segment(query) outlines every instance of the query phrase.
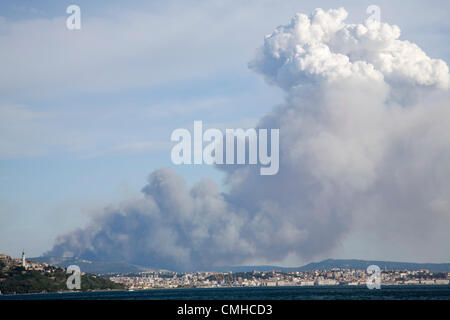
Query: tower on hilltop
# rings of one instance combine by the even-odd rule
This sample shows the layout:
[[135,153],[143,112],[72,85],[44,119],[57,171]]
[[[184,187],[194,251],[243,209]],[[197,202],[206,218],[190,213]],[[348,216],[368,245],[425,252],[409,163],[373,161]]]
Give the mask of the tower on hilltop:
[[22,251],[22,267],[26,269],[27,265],[26,264],[26,258],[25,253],[26,252]]

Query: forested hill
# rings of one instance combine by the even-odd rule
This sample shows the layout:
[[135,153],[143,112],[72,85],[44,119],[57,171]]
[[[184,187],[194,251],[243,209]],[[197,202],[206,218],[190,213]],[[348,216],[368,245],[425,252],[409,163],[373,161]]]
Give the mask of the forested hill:
[[[2,294],[55,292],[62,291],[68,291],[66,283],[69,276],[64,268],[47,265],[39,266],[28,270],[19,265],[12,259],[0,259],[0,291]],[[118,289],[124,289],[124,286],[113,282],[108,279],[98,276],[84,273],[81,277],[81,291]]]

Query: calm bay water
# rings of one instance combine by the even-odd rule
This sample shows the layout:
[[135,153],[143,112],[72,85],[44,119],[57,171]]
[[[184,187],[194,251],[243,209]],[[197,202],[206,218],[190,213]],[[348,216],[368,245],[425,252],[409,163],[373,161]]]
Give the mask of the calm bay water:
[[344,287],[334,286],[312,287],[260,287],[250,288],[246,287],[234,288],[177,289],[159,290],[119,291],[97,292],[33,294],[23,295],[0,295],[0,300],[14,299],[33,300],[77,299],[86,300],[196,300],[307,300],[382,300],[429,299],[450,300],[450,285],[430,286],[385,286],[378,290],[370,290],[365,287]]

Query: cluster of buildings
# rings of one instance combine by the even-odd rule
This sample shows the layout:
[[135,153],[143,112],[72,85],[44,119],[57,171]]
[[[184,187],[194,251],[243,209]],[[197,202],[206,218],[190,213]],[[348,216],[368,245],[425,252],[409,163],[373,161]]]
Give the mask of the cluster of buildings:
[[51,272],[56,267],[53,267],[46,263],[29,261],[26,260],[26,256],[24,252],[22,252],[22,254],[21,258],[12,258],[9,256],[5,254],[0,254],[0,261],[3,266],[3,268],[8,269],[10,269],[16,267],[22,267],[26,270],[43,271]]
[[[365,286],[368,275],[365,270],[340,269],[333,269],[324,271],[319,270],[299,272],[283,272],[279,271],[261,272],[255,271],[251,272],[227,273],[200,272],[190,273],[155,272],[145,272],[137,274],[128,275],[126,274],[109,277],[112,281],[126,285],[130,289],[187,288],[202,287],[200,288],[223,287],[229,286],[237,287],[278,286],[321,286],[344,285],[354,286],[363,285]],[[383,271],[381,274],[381,284],[384,285],[446,285],[450,284],[450,273],[432,273],[427,270],[421,270],[417,271]]]

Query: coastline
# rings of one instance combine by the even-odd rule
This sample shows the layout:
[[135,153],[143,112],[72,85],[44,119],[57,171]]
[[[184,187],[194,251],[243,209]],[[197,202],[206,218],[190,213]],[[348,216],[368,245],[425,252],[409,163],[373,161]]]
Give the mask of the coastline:
[[[23,296],[27,297],[39,295],[63,295],[72,294],[77,295],[101,293],[110,293],[114,292],[121,293],[136,293],[152,291],[156,292],[159,291],[185,291],[208,290],[233,289],[237,290],[244,289],[274,289],[283,290],[283,288],[288,290],[297,289],[313,290],[316,289],[367,289],[367,291],[372,291],[364,285],[317,285],[313,286],[239,286],[229,286],[207,287],[190,287],[168,288],[149,288],[143,289],[123,290],[119,289],[103,290],[75,291],[66,290],[66,291],[51,292],[29,293],[0,294],[0,301],[4,297],[14,297]],[[381,290],[375,290],[372,292],[382,292],[383,288],[399,288],[403,289],[412,288],[416,289],[437,288],[449,287],[449,293],[450,291],[450,284],[387,284],[381,286]]]

